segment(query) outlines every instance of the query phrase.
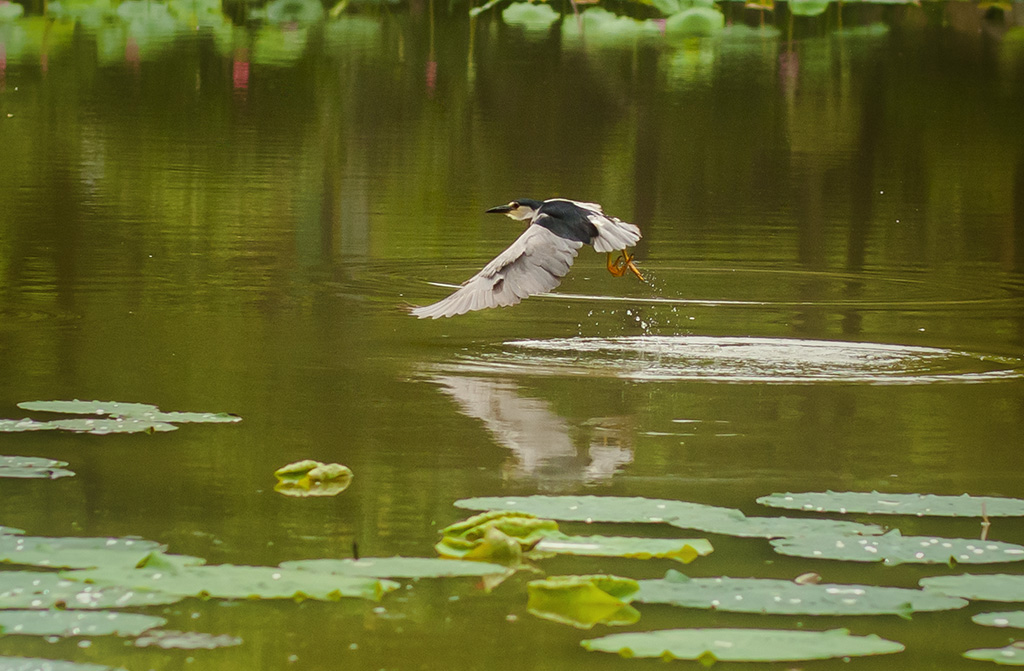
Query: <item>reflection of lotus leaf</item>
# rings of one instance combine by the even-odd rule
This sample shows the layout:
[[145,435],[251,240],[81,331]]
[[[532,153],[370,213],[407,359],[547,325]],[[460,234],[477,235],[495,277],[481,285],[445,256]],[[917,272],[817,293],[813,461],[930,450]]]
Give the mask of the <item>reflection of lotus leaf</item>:
[[24,13],[24,8],[21,4],[5,1],[0,2],[0,22],[8,21],[12,21],[21,17]]
[[115,671],[114,667],[88,663],[78,663],[60,660],[19,657],[0,657],[0,671],[32,671],[38,669],[44,669],[48,671]]
[[593,7],[581,13],[579,21],[571,20],[564,21],[562,27],[563,38],[585,40],[587,44],[608,45],[633,42],[639,37],[647,34],[654,35],[659,32],[653,22],[642,22],[630,17],[619,16],[600,7]]
[[324,16],[324,7],[318,0],[274,0],[265,6],[265,19],[271,23],[282,24],[313,25],[323,20]]
[[547,4],[536,4],[528,2],[517,2],[510,5],[502,13],[502,18],[505,23],[520,27],[529,32],[542,32],[547,31],[560,15]]
[[645,603],[665,603],[688,608],[697,608],[736,612],[799,615],[860,615],[893,614],[908,616],[913,612],[950,610],[966,607],[966,600],[921,590],[844,584],[801,584],[785,580],[746,578],[689,578],[671,570],[664,579],[639,581],[640,591],[635,600]]
[[289,66],[298,61],[305,52],[309,37],[308,29],[301,27],[291,27],[285,28],[274,25],[266,25],[256,33],[252,49],[251,62],[260,65]]
[[895,653],[904,650],[904,645],[875,636],[852,636],[845,630],[807,631],[751,629],[678,629],[636,633],[616,634],[580,642],[586,650],[608,652],[634,657],[699,660],[705,664],[717,661],[794,661]]
[[789,0],[788,6],[792,14],[798,16],[817,16],[823,14],[827,9],[830,4],[828,0]]
[[78,23],[84,27],[94,29],[100,26],[107,20],[116,17],[115,8],[111,0],[57,0],[46,4],[46,16]]
[[327,23],[324,30],[324,40],[330,47],[346,54],[367,50],[372,47],[378,46],[381,34],[381,23],[379,19],[356,15],[343,15]]
[[695,7],[673,15],[668,18],[665,25],[666,34],[673,37],[708,37],[716,35],[724,26],[724,15],[716,9],[704,7]]
[[1000,497],[948,496],[917,494],[890,494],[874,492],[830,492],[778,493],[758,498],[756,502],[771,507],[815,512],[862,513],[871,514],[958,517],[1011,517],[1024,516],[1024,500]]
[[995,574],[981,575],[962,574],[955,576],[939,576],[921,579],[919,583],[923,588],[944,594],[974,600],[998,601],[1003,602],[1024,601],[1024,575]]
[[103,611],[21,610],[1,610],[0,615],[0,627],[5,635],[11,634],[41,636],[103,636],[107,635],[136,636],[149,629],[163,625],[167,621],[161,617],[140,614]]
[[156,646],[165,649],[211,649],[241,645],[243,642],[241,638],[225,634],[221,635],[214,635],[203,632],[187,632],[168,630],[158,630],[147,632],[135,640],[134,645],[138,647]]
[[813,558],[865,562],[884,561],[888,566],[903,563],[940,564],[961,563],[996,563],[1024,561],[1024,547],[1009,543],[958,538],[945,538],[922,536],[902,536],[897,529],[882,536],[859,538],[842,535],[819,534],[798,538],[780,538],[771,542],[776,552],[786,555]]
[[533,615],[583,629],[589,629],[599,623],[611,626],[633,624],[639,620],[640,613],[627,603],[638,587],[635,580],[608,575],[570,575],[550,577],[544,580],[528,582],[528,609]]

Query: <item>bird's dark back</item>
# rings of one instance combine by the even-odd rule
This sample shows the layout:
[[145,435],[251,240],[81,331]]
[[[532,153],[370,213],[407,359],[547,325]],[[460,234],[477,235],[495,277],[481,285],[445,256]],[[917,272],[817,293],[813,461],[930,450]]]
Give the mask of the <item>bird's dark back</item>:
[[545,201],[539,209],[538,215],[534,218],[533,223],[544,227],[560,237],[588,244],[598,235],[598,230],[587,218],[588,211],[570,202],[561,200]]

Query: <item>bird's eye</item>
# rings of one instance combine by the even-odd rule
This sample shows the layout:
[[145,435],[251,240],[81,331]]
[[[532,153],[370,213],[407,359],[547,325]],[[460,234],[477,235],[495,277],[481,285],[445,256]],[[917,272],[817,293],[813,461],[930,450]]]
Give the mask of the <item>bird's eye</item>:
[[513,209],[517,209],[519,207],[519,203],[515,201],[511,201],[508,205],[509,207]]

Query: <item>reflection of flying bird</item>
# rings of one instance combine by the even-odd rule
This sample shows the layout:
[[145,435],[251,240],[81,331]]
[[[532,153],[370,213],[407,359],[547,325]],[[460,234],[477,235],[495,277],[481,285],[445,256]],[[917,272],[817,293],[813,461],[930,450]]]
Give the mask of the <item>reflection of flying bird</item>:
[[[635,246],[641,237],[639,227],[604,214],[601,205],[558,198],[543,201],[520,199],[486,211],[490,213],[503,213],[515,220],[529,221],[526,231],[503,252],[447,298],[431,305],[411,309],[411,313],[420,318],[448,317],[486,308],[515,305],[524,298],[553,289],[567,273],[583,244],[590,244],[599,252],[608,253],[607,269],[615,276],[623,276],[627,270],[644,280],[626,249]],[[615,251],[622,251],[618,259],[613,256]]]

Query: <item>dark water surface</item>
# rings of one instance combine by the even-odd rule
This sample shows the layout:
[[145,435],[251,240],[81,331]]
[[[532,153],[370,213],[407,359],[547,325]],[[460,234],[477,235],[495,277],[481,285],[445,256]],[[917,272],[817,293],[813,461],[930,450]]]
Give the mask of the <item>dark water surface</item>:
[[[1020,3],[994,15],[967,2],[922,7],[835,6],[817,19],[765,14],[773,29],[758,33],[759,12],[728,6],[729,29],[714,39],[580,39],[570,16],[547,32],[504,24],[497,9],[469,22],[463,9],[418,7],[348,14],[327,23],[247,30],[200,22],[191,32],[26,19],[0,25],[5,47],[0,73],[0,417],[21,418],[18,401],[70,398],[149,402],[168,410],[227,411],[244,417],[239,425],[190,425],[158,435],[0,434],[0,453],[64,459],[76,478],[0,482],[0,523],[40,535],[141,535],[215,563],[259,564],[352,554],[430,556],[438,529],[464,516],[451,502],[466,495],[592,493],[677,498],[762,512],[753,499],[774,491],[852,490],[1024,496],[1024,12]],[[240,635],[243,646],[208,652],[137,650],[118,640],[0,638],[0,654],[35,655],[143,669],[489,669],[662,668],[581,650],[581,632],[527,615],[522,578],[485,597],[469,583],[424,582],[381,603],[187,602],[171,609],[169,628]],[[594,200],[645,231],[637,255],[650,284],[605,273],[603,257],[586,248],[555,296],[531,298],[519,306],[440,321],[417,321],[399,308],[439,299],[515,238],[518,225],[482,212],[513,197]],[[901,656],[854,660],[859,669],[983,668],[958,656],[967,648],[1004,646],[1012,636],[970,624],[962,612],[863,619],[762,617],[645,607],[639,628],[694,626],[844,627],[905,642]],[[685,569],[696,575],[791,577],[812,569],[829,580],[913,586],[920,577],[962,572],[952,567],[850,566],[775,556],[766,541],[711,537],[717,552]],[[356,472],[352,487],[336,498],[295,500],[273,492],[274,469],[302,458],[344,462]],[[672,562],[560,561],[547,570],[659,577]],[[977,536],[978,521],[894,520],[905,533]],[[1024,543],[1024,524],[996,519],[990,538]],[[802,668],[846,668],[837,661],[809,663]]]

